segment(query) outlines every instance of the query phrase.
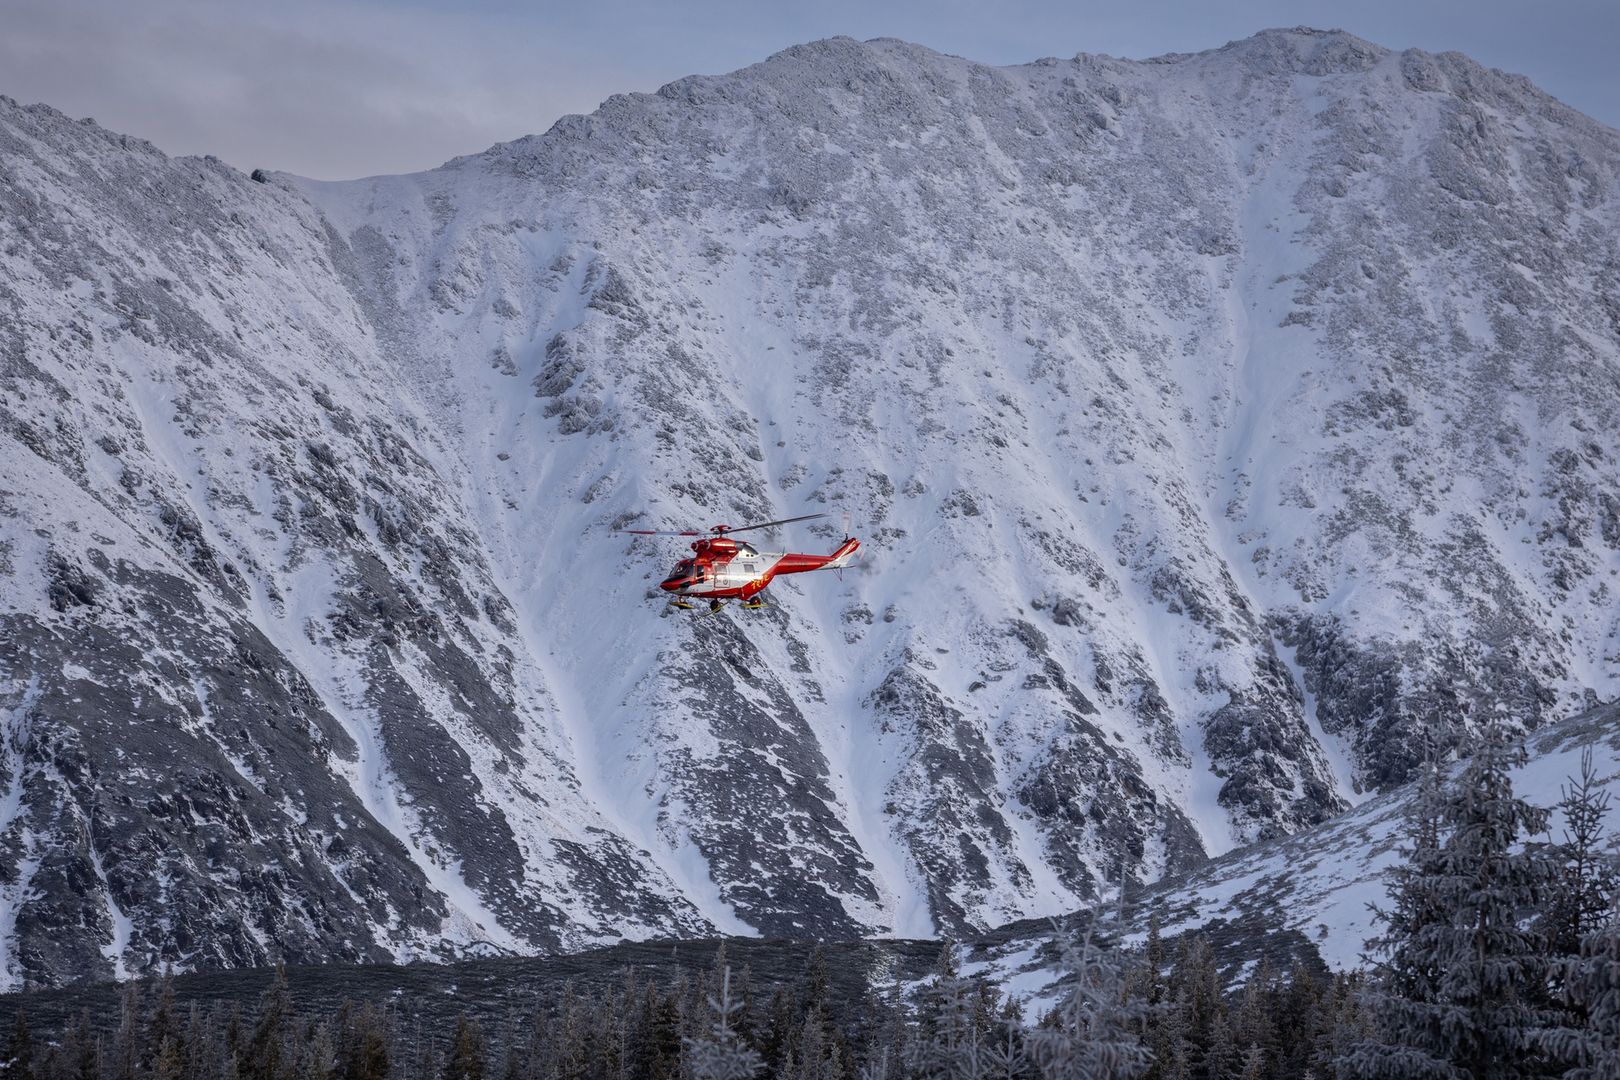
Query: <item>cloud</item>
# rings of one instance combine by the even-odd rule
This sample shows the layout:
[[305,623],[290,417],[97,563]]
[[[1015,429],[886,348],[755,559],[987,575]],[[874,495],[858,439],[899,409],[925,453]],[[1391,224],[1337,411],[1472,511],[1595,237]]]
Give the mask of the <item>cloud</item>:
[[424,10],[387,10],[368,5],[284,4],[272,6],[168,0],[136,4],[105,0],[13,4],[0,43],[0,91],[25,101],[39,100],[75,115],[93,115],[102,125],[149,139],[169,153],[213,153],[241,168],[264,166],[327,179],[419,169],[548,127],[562,113],[593,109],[601,98],[635,81],[630,72],[604,64],[585,68],[560,56],[542,34],[527,36],[488,18],[454,18]]

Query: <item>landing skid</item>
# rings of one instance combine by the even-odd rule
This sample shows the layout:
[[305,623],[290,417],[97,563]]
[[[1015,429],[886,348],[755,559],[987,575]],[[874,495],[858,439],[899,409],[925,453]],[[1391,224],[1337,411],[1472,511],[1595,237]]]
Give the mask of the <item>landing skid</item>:
[[[729,601],[719,600],[713,600],[708,603],[708,609],[697,614],[694,618],[706,618],[720,613]],[[739,605],[743,610],[754,611],[763,610],[768,606],[763,600],[756,597],[742,601]],[[669,600],[669,606],[677,609],[689,611],[695,610],[698,606],[689,601],[682,599]]]

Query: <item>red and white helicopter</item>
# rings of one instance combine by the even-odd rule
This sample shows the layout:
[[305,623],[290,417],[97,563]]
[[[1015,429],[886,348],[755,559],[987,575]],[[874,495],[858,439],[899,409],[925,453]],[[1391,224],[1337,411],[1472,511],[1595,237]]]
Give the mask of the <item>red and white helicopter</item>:
[[618,530],[629,534],[655,536],[661,535],[705,537],[690,544],[694,556],[678,561],[659,586],[673,595],[669,603],[680,609],[693,609],[692,599],[709,601],[710,613],[718,612],[727,600],[740,599],[744,609],[756,610],[765,606],[761,594],[778,575],[847,567],[860,542],[847,534],[837,550],[827,556],[796,553],[762,553],[744,541],[730,539],[730,534],[826,517],[826,514],[814,514],[737,527],[718,525],[707,531]]

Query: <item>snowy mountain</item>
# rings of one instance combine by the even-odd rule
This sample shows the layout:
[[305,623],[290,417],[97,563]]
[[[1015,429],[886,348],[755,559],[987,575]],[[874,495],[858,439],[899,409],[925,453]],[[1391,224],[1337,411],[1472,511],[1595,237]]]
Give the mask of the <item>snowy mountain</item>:
[[[1620,693],[1620,482],[1620,137],[1510,76],[1452,54],[1393,53],[1340,32],[1272,31],[1205,53],[1138,62],[1088,56],[994,69],[899,42],[818,41],[725,77],[688,79],[423,174],[324,184],[180,158],[40,107],[0,101],[0,772],[0,939],[10,986],[154,969],[566,949],[653,934],[928,935],[1086,907],[1122,873],[1147,884],[1249,841],[1296,833],[1406,779],[1428,744],[1459,745],[1482,707],[1534,728]],[[612,531],[758,521],[818,509],[834,524],[773,535],[772,546],[831,551],[846,509],[872,558],[868,572],[778,582],[769,610],[697,620],[665,612],[655,583],[683,548]]]

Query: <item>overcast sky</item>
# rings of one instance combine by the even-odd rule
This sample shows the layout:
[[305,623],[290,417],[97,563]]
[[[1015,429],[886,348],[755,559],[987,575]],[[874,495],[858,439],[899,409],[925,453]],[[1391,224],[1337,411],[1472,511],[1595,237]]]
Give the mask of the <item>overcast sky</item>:
[[685,74],[729,72],[794,43],[835,35],[898,37],[988,63],[1007,64],[1090,51],[1134,58],[1214,47],[1272,26],[1339,27],[1389,47],[1460,50],[1489,65],[1528,75],[1540,86],[1609,125],[1620,127],[1620,0],[1432,0],[1171,2],[1167,0],[810,0],[571,0],[561,3],[508,0],[256,0],[0,0],[0,93],[25,102],[41,101],[112,129],[148,138],[170,153],[213,153],[243,169],[263,166],[326,179],[415,170],[546,128],[567,112],[586,112],[615,91],[650,91]]

